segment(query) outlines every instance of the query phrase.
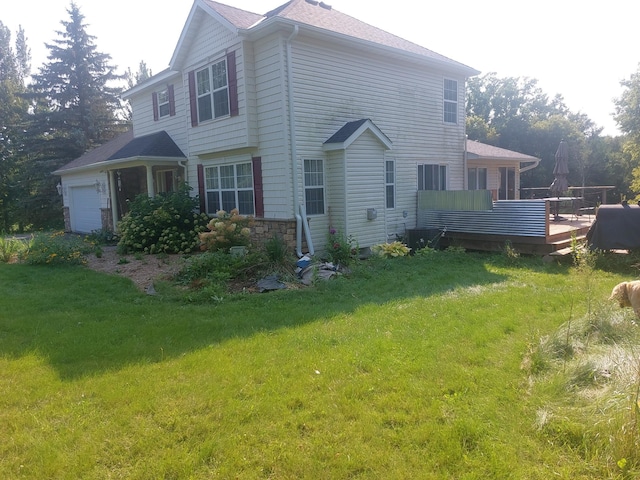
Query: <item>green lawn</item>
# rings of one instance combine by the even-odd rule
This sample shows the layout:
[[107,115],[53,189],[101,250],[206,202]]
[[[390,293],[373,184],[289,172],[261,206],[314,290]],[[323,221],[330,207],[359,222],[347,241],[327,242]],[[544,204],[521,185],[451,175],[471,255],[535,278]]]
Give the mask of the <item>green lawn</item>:
[[[96,273],[82,266],[54,267],[0,264],[0,478],[23,479],[228,479],[481,479],[618,478],[617,458],[588,445],[584,426],[577,441],[567,441],[565,427],[540,428],[539,412],[560,397],[551,387],[533,382],[521,365],[532,348],[562,325],[606,307],[606,298],[615,284],[631,275],[596,270],[585,273],[566,266],[543,264],[540,259],[521,259],[514,266],[502,256],[438,252],[429,256],[365,262],[354,267],[353,274],[305,289],[236,296],[193,304],[160,287],[160,296],[144,296],[127,280]],[[590,413],[587,422],[598,422],[597,413]]]

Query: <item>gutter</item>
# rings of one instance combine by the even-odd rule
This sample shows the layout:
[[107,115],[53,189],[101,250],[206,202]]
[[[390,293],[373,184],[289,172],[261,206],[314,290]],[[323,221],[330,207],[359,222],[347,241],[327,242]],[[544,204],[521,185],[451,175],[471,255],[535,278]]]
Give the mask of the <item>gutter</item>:
[[530,164],[520,168],[518,173],[522,173],[533,169],[537,167],[539,164],[541,160],[540,159],[536,159]]

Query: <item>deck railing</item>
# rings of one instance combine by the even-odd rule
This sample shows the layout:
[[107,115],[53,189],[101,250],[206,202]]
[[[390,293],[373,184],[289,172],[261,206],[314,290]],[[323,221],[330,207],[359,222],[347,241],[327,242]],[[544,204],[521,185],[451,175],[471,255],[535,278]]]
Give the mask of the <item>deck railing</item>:
[[[504,200],[487,203],[485,192],[489,194],[490,201],[490,192],[484,191],[418,191],[418,229],[435,229],[456,232],[492,235],[537,237],[546,237],[549,233],[549,202],[543,199],[525,200]],[[483,205],[490,208],[479,209]],[[474,192],[483,192],[479,194]]]

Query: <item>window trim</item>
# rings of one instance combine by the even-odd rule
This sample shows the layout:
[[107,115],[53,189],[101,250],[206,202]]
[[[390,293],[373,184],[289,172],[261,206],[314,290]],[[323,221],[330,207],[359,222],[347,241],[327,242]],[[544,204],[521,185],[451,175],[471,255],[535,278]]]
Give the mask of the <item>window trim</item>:
[[[419,163],[417,166],[417,188],[419,191],[426,190],[433,190],[444,191],[448,189],[448,171],[447,165],[438,163]],[[438,188],[424,188],[427,180],[425,174],[424,167],[430,167],[432,170],[437,168],[437,174],[438,178],[436,180]],[[423,170],[422,176],[420,173],[421,167]],[[435,184],[432,179],[432,186]],[[419,188],[422,184],[423,188]]]
[[[228,163],[216,165],[203,165],[203,187],[205,211],[210,215],[214,215],[220,210],[230,211],[234,208],[238,209],[241,215],[255,216],[256,212],[256,200],[255,177],[253,170],[253,162],[250,160],[232,163]],[[247,166],[251,175],[250,186],[239,187],[238,177],[238,166]],[[221,169],[233,167],[233,188],[223,187],[222,180]],[[241,192],[251,192],[251,211],[248,211],[242,207],[246,204],[241,203],[240,198]],[[233,208],[225,208],[225,203],[229,201],[223,197],[225,192],[233,192]],[[209,196],[211,194],[217,195],[217,207],[210,205]],[[210,181],[217,182],[217,187],[210,188]],[[215,170],[216,174],[212,176],[210,172]],[[228,176],[223,178],[232,178]]]
[[[305,158],[303,161],[303,180],[305,200],[305,206],[307,215],[311,216],[320,215],[324,215],[326,212],[326,194],[325,163],[323,159],[315,158]],[[320,191],[321,195],[321,211],[309,211],[309,202],[307,193],[311,191]],[[308,175],[316,174],[315,175],[321,174],[321,183],[315,184],[307,184]],[[312,162],[316,163],[321,167],[321,171],[315,170],[309,172],[307,168],[308,162]]]
[[[458,99],[459,95],[458,88],[458,80],[453,79],[449,78],[443,78],[443,123],[451,125],[458,125]],[[447,83],[452,81],[455,85],[455,89],[451,88],[446,88],[448,87]],[[455,98],[448,98],[448,93],[453,93],[451,92],[455,93]],[[455,115],[455,119],[448,119],[448,116],[453,115],[451,114]],[[447,107],[453,108],[453,112],[449,111]]]
[[[194,75],[195,99],[197,123],[202,123],[230,116],[231,114],[231,97],[230,90],[229,63],[226,56],[221,59],[211,63],[204,67],[195,70]],[[220,64],[224,64],[225,72],[224,85],[216,88],[214,77],[214,68]],[[215,100],[216,94],[226,90],[226,112],[216,114],[216,105]],[[209,97],[208,104],[211,114],[211,118],[202,118],[201,113],[201,100],[207,97]],[[200,91],[201,83],[198,76],[206,71],[207,73],[207,90],[202,93]]]
[[[394,209],[396,206],[396,169],[395,160],[391,159],[385,159],[385,207],[388,209]],[[392,189],[393,195],[392,193],[391,204],[390,206],[390,199],[388,195],[389,189]],[[389,181],[388,174],[391,174],[391,181]],[[391,166],[391,171],[389,171],[389,166]]]
[[[165,117],[170,116],[171,112],[169,91],[168,87],[157,92],[157,106],[158,118],[162,118]],[[163,107],[166,107],[166,110],[163,114]],[[166,98],[163,100],[163,96]]]

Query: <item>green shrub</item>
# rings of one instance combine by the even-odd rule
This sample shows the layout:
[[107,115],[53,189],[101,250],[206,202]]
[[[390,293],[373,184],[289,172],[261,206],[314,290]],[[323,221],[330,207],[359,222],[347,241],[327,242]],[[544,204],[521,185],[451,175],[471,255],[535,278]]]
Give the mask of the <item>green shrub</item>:
[[86,238],[86,240],[95,245],[101,246],[102,245],[113,245],[117,244],[119,239],[117,234],[110,230],[106,229],[100,229],[98,230],[93,230]]
[[391,243],[385,243],[373,246],[371,251],[379,256],[392,258],[396,257],[405,256],[409,255],[411,249],[404,244],[400,241],[395,241]]
[[184,266],[176,277],[177,283],[189,286],[193,288],[202,288],[209,287],[213,285],[220,285],[224,286],[230,280],[238,277],[250,270],[254,266],[261,263],[258,255],[254,253],[243,256],[237,256],[231,255],[222,251],[210,251],[198,255],[194,255],[187,259]]
[[330,228],[327,239],[326,253],[329,261],[337,265],[348,266],[352,260],[356,258],[359,250],[358,245],[354,238],[350,236],[345,238],[344,235],[335,229]]
[[159,253],[190,253],[199,246],[198,234],[204,230],[209,218],[205,213],[196,213],[198,206],[198,199],[189,195],[189,187],[183,184],[176,192],[159,194],[152,198],[144,194],[138,196],[129,206],[129,211],[120,223],[119,228],[121,237],[118,246],[120,252],[124,254],[133,251],[139,251],[152,254]]
[[85,260],[84,255],[92,251],[93,247],[79,236],[71,235],[67,235],[63,232],[57,232],[49,234],[41,233],[35,235],[30,242],[27,250],[23,253],[22,258],[25,263],[30,264],[84,264]]
[[222,210],[218,211],[215,218],[211,219],[206,227],[209,231],[200,233],[199,237],[201,245],[201,249],[212,251],[223,251],[228,252],[230,247],[235,246],[249,246],[250,228],[253,222],[253,218],[248,216],[241,216],[236,208],[228,212]]

